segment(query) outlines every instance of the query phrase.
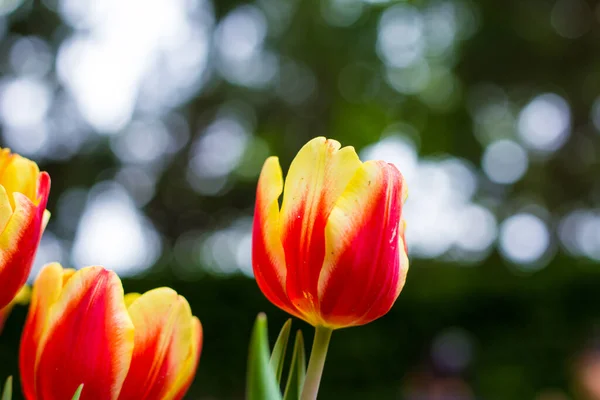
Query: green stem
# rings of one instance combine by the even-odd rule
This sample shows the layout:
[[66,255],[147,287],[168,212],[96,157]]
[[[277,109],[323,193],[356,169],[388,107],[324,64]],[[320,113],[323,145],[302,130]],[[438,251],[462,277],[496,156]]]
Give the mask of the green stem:
[[301,396],[301,400],[316,400],[323,371],[329,344],[332,332],[332,329],[318,326],[314,329],[316,329],[306,376]]

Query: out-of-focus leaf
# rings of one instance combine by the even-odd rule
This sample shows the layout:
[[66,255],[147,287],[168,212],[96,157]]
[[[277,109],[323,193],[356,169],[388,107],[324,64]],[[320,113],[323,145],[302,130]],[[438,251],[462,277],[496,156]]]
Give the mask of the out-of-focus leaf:
[[280,382],[284,364],[286,351],[291,329],[292,321],[290,317],[283,326],[278,337],[273,349],[270,360],[270,364],[275,374],[278,385]]
[[260,313],[257,318],[252,333],[250,344],[247,372],[246,395],[246,400],[280,400],[282,399],[278,383],[273,368],[271,368],[270,361],[267,331],[267,319],[265,313]]
[[6,381],[2,395],[2,396],[1,400],[11,400],[12,398],[12,376],[9,376]]
[[83,389],[84,384],[81,384],[77,389],[74,395],[73,394],[72,400],[79,400],[80,397]]
[[294,346],[290,370],[284,394],[284,400],[299,400],[304,383],[306,372],[306,364],[304,343],[302,333],[299,329],[297,333]]

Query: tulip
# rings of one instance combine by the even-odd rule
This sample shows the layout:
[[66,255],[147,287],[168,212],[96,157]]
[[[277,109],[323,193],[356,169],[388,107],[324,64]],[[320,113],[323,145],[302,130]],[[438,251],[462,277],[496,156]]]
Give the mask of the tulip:
[[[402,176],[395,166],[381,161],[369,161],[362,163],[352,147],[342,147],[337,141],[318,137],[307,143],[299,152],[291,164],[284,184],[282,171],[276,156],[266,159],[258,182],[253,230],[252,260],[254,273],[259,287],[271,302],[288,313],[302,319],[316,327],[311,354],[301,395],[302,400],[316,399],[330,339],[334,329],[366,324],[386,314],[395,302],[403,287],[408,269],[407,249],[404,236],[405,224],[402,218],[402,207],[407,195],[407,189]],[[284,193],[280,208],[278,198]]]
[[0,310],[0,334],[1,334],[5,323],[13,307],[18,304],[25,305],[29,302],[30,294],[31,290],[29,286],[23,286],[19,292],[8,305],[1,309]]
[[[405,224],[402,218],[402,205],[407,195],[407,189],[402,176],[395,166],[381,161],[369,161],[362,163],[352,147],[340,148],[339,142],[319,137],[307,143],[299,152],[291,164],[284,186],[281,169],[276,157],[267,158],[258,182],[253,230],[253,270],[260,289],[271,302],[285,311],[315,326],[321,326],[333,329],[366,324],[386,314],[395,302],[404,284],[408,268],[407,252],[404,237]],[[281,209],[278,200],[283,191]]]
[[199,361],[202,344],[202,328],[199,320],[192,315],[188,302],[170,288],[158,288],[142,294],[124,294],[121,282],[115,273],[98,266],[86,267],[76,272],[54,263],[43,268],[34,284],[31,305],[22,337],[20,352],[21,381],[26,400],[62,400],[71,398],[79,386],[84,384],[80,400],[159,400],[182,399],[192,381]]
[[9,149],[0,149],[0,309],[6,307],[24,285],[28,277],[41,237],[49,218],[49,213],[46,208],[50,187],[50,176],[45,172],[40,172],[38,166],[33,162],[16,154],[12,154]]

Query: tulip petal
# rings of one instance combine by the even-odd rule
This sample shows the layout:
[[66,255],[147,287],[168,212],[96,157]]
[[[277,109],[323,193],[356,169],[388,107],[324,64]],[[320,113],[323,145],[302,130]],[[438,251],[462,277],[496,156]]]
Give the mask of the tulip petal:
[[[50,177],[47,172],[41,172],[38,179],[37,186],[37,196],[34,202],[39,209],[44,211],[41,213],[45,213],[48,198],[50,190],[50,186],[51,182]],[[43,216],[47,223],[49,216]]]
[[254,275],[261,290],[270,301],[288,313],[298,316],[298,312],[289,300],[285,291],[286,269],[285,256],[281,239],[279,206],[278,199],[283,190],[283,182],[282,173],[277,157],[270,157],[265,162],[259,179],[257,188],[255,212],[253,226],[253,245],[252,255]]
[[132,292],[133,293],[129,293],[124,296],[124,301],[127,308],[129,308],[130,305],[141,296],[141,294]]
[[317,288],[320,271],[325,257],[325,226],[336,201],[343,192],[361,163],[353,147],[340,148],[340,142],[319,137],[307,143],[298,153],[291,165],[286,179],[281,212],[282,240],[285,251],[285,257],[287,268],[287,294],[294,305],[305,313],[304,319],[310,319],[310,315],[318,314]]
[[[406,241],[405,236],[406,227],[406,223],[403,218],[400,223],[399,230],[399,246],[400,258],[401,278],[398,283],[398,288],[397,286],[396,291],[399,295],[404,285],[409,267],[408,250]],[[403,198],[406,199],[406,197]]]
[[180,370],[188,358],[193,340],[193,327],[191,310],[187,301],[170,288],[159,288],[147,292],[131,303],[128,310],[135,328],[135,342],[133,356],[127,377],[120,393],[119,400],[162,400],[179,379]]
[[13,304],[27,305],[30,301],[31,297],[31,287],[26,285],[21,288],[21,289],[12,301]]
[[7,193],[5,188],[0,184],[0,232],[2,232],[6,226],[12,214],[13,210],[9,200],[9,197]]
[[67,281],[58,300],[51,309],[49,320],[39,345],[39,352],[35,368],[37,398],[48,400],[62,400],[70,398],[80,385],[85,384],[81,399],[116,399],[129,367],[133,350],[134,329],[123,300],[124,293],[121,283],[116,274],[101,267],[87,267],[78,271]]
[[43,231],[45,210],[50,188],[50,179],[48,173],[42,172],[39,176],[37,206],[26,196],[20,193],[13,193],[15,203],[13,212],[0,236],[0,282],[2,282],[2,289],[0,293],[0,307],[7,305],[25,283],[30,271]]
[[47,210],[45,210],[42,219],[42,233],[44,232],[50,219],[51,215],[51,213]]
[[322,324],[335,328],[365,324],[387,313],[398,296],[406,275],[406,258],[400,260],[401,251],[405,254],[401,217],[403,190],[403,180],[401,175],[393,165],[378,161],[371,161],[363,164],[351,181],[343,195],[338,200],[326,226],[326,258],[319,282],[319,295]]
[[14,154],[12,154],[10,149],[6,148],[2,148],[1,150],[0,148],[0,176],[1,176],[3,172],[12,160],[14,156]]
[[30,307],[22,335],[20,349],[20,369],[23,392],[26,399],[32,400],[36,399],[35,390],[35,363],[38,352],[38,345],[48,320],[51,306],[58,300],[66,279],[72,275],[73,270],[65,270],[57,263],[52,263],[47,265],[42,269],[37,278],[33,287]]
[[[1,172],[0,181],[8,193],[20,193],[24,195],[34,203],[36,199],[40,171],[36,163],[21,156],[16,154],[10,154],[10,160]],[[15,200],[9,198],[13,209],[15,206]]]
[[181,368],[177,382],[174,385],[172,390],[166,395],[164,399],[167,400],[171,399],[176,400],[182,399],[188,390],[194,379],[198,365],[202,349],[203,335],[202,326],[198,318],[193,317],[193,336],[189,354],[187,359]]
[[26,197],[16,192],[14,196],[17,201],[16,208],[13,214],[12,214],[0,236],[0,280],[2,283],[2,291],[0,291],[0,306],[7,304],[16,294],[25,282],[28,274],[26,269],[26,265],[31,263],[35,253],[41,234],[40,230],[41,226],[41,221],[36,218],[36,209],[32,202]]

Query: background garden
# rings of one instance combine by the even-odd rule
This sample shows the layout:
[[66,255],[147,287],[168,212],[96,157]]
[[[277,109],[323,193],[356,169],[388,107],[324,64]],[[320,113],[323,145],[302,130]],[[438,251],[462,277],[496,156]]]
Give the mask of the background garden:
[[[272,339],[287,316],[266,301],[252,278],[250,251],[255,184],[264,159],[277,154],[285,170],[301,145],[320,134],[356,148],[363,160],[375,158],[395,163],[407,178],[410,196],[405,208],[411,265],[405,289],[389,315],[364,327],[335,331],[320,392],[323,399],[600,399],[600,7],[595,0],[443,0],[397,1],[375,0],[258,0],[250,3],[227,0],[3,0],[0,4],[0,144],[37,161],[53,177],[49,208],[53,215],[40,247],[34,275],[44,263],[56,260],[66,266],[105,265],[122,275],[126,291],[142,291],[167,284],[185,296],[204,325],[205,341],[198,374],[187,399],[243,399],[248,338],[256,313],[267,311]],[[17,306],[0,338],[0,378],[18,374],[18,341],[27,308]],[[312,330],[304,322],[294,321],[310,343]]]

